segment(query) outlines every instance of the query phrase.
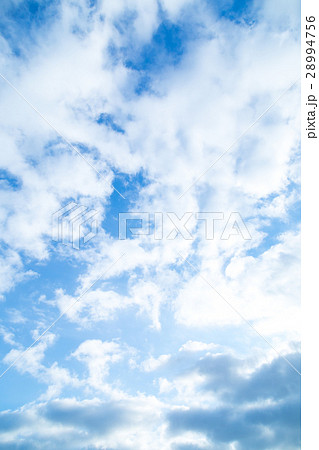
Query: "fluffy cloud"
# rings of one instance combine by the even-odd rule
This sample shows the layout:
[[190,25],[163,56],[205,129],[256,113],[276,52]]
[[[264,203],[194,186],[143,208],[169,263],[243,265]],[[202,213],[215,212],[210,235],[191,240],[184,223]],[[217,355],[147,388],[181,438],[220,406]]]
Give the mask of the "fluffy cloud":
[[161,355],[157,358],[152,357],[142,362],[141,366],[144,371],[149,372],[156,370],[167,362],[168,362],[171,356],[169,355]]
[[299,295],[300,291],[299,278],[299,247],[300,243],[299,235],[294,233],[288,233],[280,236],[280,241],[256,257],[250,256],[236,255],[226,262],[223,273],[222,259],[218,260],[218,265],[212,265],[210,257],[205,255],[202,261],[201,274],[192,274],[179,294],[175,303],[175,316],[177,320],[190,326],[206,326],[243,323],[241,317],[228,306],[227,301],[248,320],[252,320],[260,332],[265,335],[290,334],[291,339],[298,338],[299,322]]
[[[0,416],[0,426],[3,431],[1,438],[2,448],[18,448],[18,440],[24,448],[57,448],[62,445],[67,449],[80,448],[148,448],[152,447],[156,449],[209,448],[215,445],[219,448],[230,448],[231,443],[236,448],[258,447],[266,449],[288,447],[293,449],[299,446],[300,437],[298,404],[300,393],[300,379],[281,358],[252,369],[249,376],[242,374],[242,366],[250,363],[226,354],[207,356],[190,369],[197,372],[188,393],[194,397],[212,393],[216,396],[215,407],[206,407],[168,404],[153,397],[140,394],[135,397],[127,396],[111,400],[93,398],[81,400],[73,398],[64,398],[27,405],[19,410],[2,412]],[[96,342],[95,353],[110,354],[116,347]],[[289,357],[298,366],[299,354],[293,354]],[[94,342],[86,342],[80,352],[86,348]],[[184,380],[190,375],[185,373]],[[181,380],[175,380],[180,384]]]
[[20,255],[15,250],[8,249],[2,253],[0,260],[0,277],[1,293],[9,291],[17,283],[27,279],[31,277],[36,277],[37,273],[31,270],[24,270],[23,261]]
[[[136,0],[39,2],[35,21],[29,1],[6,1],[3,7],[0,70],[38,111],[41,117],[1,78],[1,206],[0,210],[3,257],[0,267],[2,293],[11,293],[17,284],[32,279],[37,271],[49,280],[20,294],[31,304],[30,312],[42,315],[33,336],[35,340],[50,323],[52,310],[63,312],[92,285],[86,294],[64,315],[69,329],[65,353],[57,343],[64,331],[47,334],[14,365],[18,375],[30,377],[48,389],[30,403],[1,413],[0,422],[4,432],[0,441],[2,448],[155,448],[162,449],[221,448],[297,448],[299,444],[299,379],[286,362],[265,351],[265,342],[251,332],[218,294],[223,296],[297,367],[299,357],[291,352],[299,338],[299,236],[297,215],[299,196],[299,89],[298,85],[299,69],[299,11],[297,2],[252,2],[241,8],[234,2],[209,2],[197,0],[159,1]],[[187,212],[223,212],[226,219],[215,223],[215,238],[208,241],[203,233],[204,224],[192,219],[186,224],[194,239],[167,239],[166,227],[161,241],[151,234],[120,241],[115,234],[117,213],[129,211],[174,213],[180,218]],[[51,242],[52,215],[70,201],[98,210],[99,234],[79,251]],[[13,312],[18,305],[12,298],[10,327],[1,324],[0,333],[7,344],[14,346],[3,359],[4,369],[23,353],[23,318]],[[239,212],[252,238],[244,240],[241,235],[220,239],[226,221],[232,212]],[[66,265],[74,276],[72,283],[67,276]],[[35,304],[32,299],[41,296],[42,302]],[[122,200],[112,185],[127,198]],[[21,22],[20,9],[26,19]]]
[[107,377],[109,373],[109,366],[119,362],[126,356],[126,357],[135,353],[134,349],[126,348],[122,348],[120,344],[116,342],[103,342],[100,340],[88,340],[81,343],[72,356],[87,366],[88,374],[87,383],[96,389],[103,390],[109,392],[109,388],[105,381],[105,377]]
[[[183,411],[169,413],[170,429],[173,434],[178,433],[185,429],[204,433],[211,442],[222,448],[229,448],[232,444],[236,449],[253,448],[288,448],[297,449],[300,445],[300,410],[299,406],[300,396],[300,379],[281,358],[276,359],[270,364],[265,364],[253,371],[248,377],[240,373],[243,362],[225,354],[204,358],[198,365],[199,373],[205,376],[205,380],[201,387],[204,391],[217,393],[223,403],[214,408],[190,408]],[[293,354],[289,356],[296,366],[300,364],[300,354]]]
[[[45,354],[46,350],[53,344],[55,337],[52,333],[47,333],[38,343],[28,350],[22,348],[18,345],[19,349],[13,349],[4,357],[3,362],[8,366],[13,363],[15,364],[15,368],[22,374],[29,374],[42,383],[46,384],[48,387],[47,392],[40,397],[45,399],[55,397],[61,393],[61,392],[66,386],[79,387],[80,383],[78,377],[75,375],[71,374],[69,370],[59,366],[59,364],[55,361],[50,366],[46,366],[44,362]],[[38,337],[38,334],[36,331],[33,335],[34,339]],[[16,346],[16,342],[13,341],[8,343],[10,343]]]

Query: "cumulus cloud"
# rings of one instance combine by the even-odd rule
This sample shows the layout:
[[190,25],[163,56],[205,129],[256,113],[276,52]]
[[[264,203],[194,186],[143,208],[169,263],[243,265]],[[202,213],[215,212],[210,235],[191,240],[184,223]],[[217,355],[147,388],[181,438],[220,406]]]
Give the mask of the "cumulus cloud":
[[[292,233],[287,233],[279,237],[279,242],[257,256],[243,256],[239,254],[228,260],[223,273],[220,259],[214,268],[209,256],[204,255],[202,260],[201,273],[204,279],[197,273],[191,275],[184,288],[180,292],[175,303],[176,312],[175,316],[177,320],[190,326],[205,326],[244,323],[239,314],[232,310],[226,302],[226,300],[239,311],[245,319],[254,321],[261,333],[268,335],[274,335],[281,332],[290,333],[291,339],[298,338],[299,322],[299,261],[300,257],[299,252],[300,239],[298,234]],[[288,317],[284,322],[281,317]]]
[[[201,385],[200,389],[208,392],[212,391],[220,397],[223,403],[214,408],[191,408],[184,411],[176,411],[169,413],[170,429],[173,434],[186,430],[193,430],[204,433],[213,444],[224,446],[224,448],[232,444],[238,449],[251,448],[300,448],[300,379],[282,359],[278,358],[269,364],[265,364],[253,371],[248,377],[240,374],[242,361],[228,355],[218,355],[213,357],[207,357],[198,364],[199,373],[206,377],[205,382]],[[296,365],[300,365],[300,354],[293,354],[289,356]]]
[[161,355],[157,358],[152,357],[142,362],[141,366],[144,371],[149,372],[156,370],[162,366],[165,365],[166,362],[168,362],[171,356],[172,355]]
[[[47,334],[10,369],[47,388],[31,402],[0,413],[1,448],[99,448],[120,449],[299,448],[299,379],[286,362],[265,351],[265,344],[222,299],[222,295],[299,369],[298,356],[292,350],[299,339],[299,83],[299,6],[297,2],[269,1],[244,3],[191,0],[138,0],[35,2],[3,1],[0,71],[36,109],[38,113],[1,78],[0,147],[1,185],[1,240],[0,285],[11,326],[0,323],[0,333],[7,346],[3,360],[4,369],[23,353],[24,327],[39,313],[42,319],[32,337],[36,339],[55,313],[63,312],[92,285],[88,291],[64,316],[68,329],[65,350],[59,343],[65,330]],[[52,215],[70,201],[98,210],[99,234],[79,251],[51,242]],[[125,240],[117,239],[117,213],[131,211],[164,212],[164,239],[155,239],[152,233]],[[192,217],[186,225],[193,238],[185,240],[176,231],[167,239],[168,212],[183,218],[185,212],[222,212],[225,220],[216,221],[214,239],[205,239],[205,225]],[[220,239],[228,217],[238,211],[252,238],[243,239],[239,234]],[[28,320],[17,312],[21,297],[31,305]],[[25,292],[19,283],[30,281]],[[37,275],[43,284],[31,284]],[[113,186],[127,198],[120,197]]]
[[6,249],[2,254],[0,258],[0,277],[1,293],[5,293],[14,287],[17,283],[27,279],[31,277],[37,277],[37,272],[30,270],[25,270],[21,256],[15,251],[10,249]]
[[[145,395],[127,396],[114,400],[95,398],[80,400],[73,398],[64,398],[27,405],[18,410],[2,412],[0,416],[0,426],[3,431],[1,438],[2,448],[14,448],[18,438],[25,448],[38,448],[41,439],[41,448],[57,448],[61,445],[68,449],[79,448],[136,448],[137,444],[141,448],[210,448],[214,445],[218,448],[225,448],[232,444],[237,448],[289,448],[299,448],[300,435],[298,402],[300,393],[300,379],[280,357],[253,369],[249,376],[241,374],[242,365],[250,364],[233,356],[225,355],[207,356],[193,366],[191,370],[197,370],[198,377],[193,377],[193,385],[189,392],[194,398],[203,393],[207,395],[212,391],[216,396],[215,407],[190,407],[186,405],[170,404],[158,400],[154,397]],[[291,354],[290,358],[298,366],[299,354]],[[103,348],[98,344],[97,349]],[[109,347],[105,353],[109,354]]]
[[87,366],[88,374],[87,383],[97,389],[109,391],[109,388],[106,382],[106,378],[108,375],[110,366],[121,361],[125,357],[135,354],[135,350],[129,347],[123,348],[118,342],[104,342],[94,339],[96,340],[87,340],[81,343],[79,347],[72,354],[73,357]]
[[189,340],[191,341],[188,341],[180,347],[179,351],[196,352],[206,351],[215,350],[219,348],[219,346],[213,343],[209,343],[209,344],[203,342],[195,341]]

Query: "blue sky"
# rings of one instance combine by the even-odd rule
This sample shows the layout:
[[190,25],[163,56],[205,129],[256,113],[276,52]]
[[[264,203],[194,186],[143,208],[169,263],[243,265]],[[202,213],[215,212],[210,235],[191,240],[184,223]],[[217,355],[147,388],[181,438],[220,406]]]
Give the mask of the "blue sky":
[[[4,0],[0,9],[0,86],[2,102],[0,136],[0,232],[0,376],[0,448],[9,449],[196,449],[296,449],[300,447],[300,368],[299,281],[300,174],[299,89],[299,3],[280,1],[137,0],[55,1]],[[80,249],[52,238],[57,226],[53,215],[71,202],[97,212],[97,234],[85,244],[83,237],[93,223],[82,229]],[[133,213],[163,214],[163,239],[154,239],[154,223],[149,234],[119,239],[119,213]],[[194,220],[197,212],[220,213],[224,217],[214,223],[214,239],[206,239],[204,223]],[[185,213],[192,216],[187,224],[192,240],[174,232],[169,214],[181,219]],[[231,214],[239,214],[249,233],[249,238],[230,225]],[[272,104],[272,108],[251,127],[254,122]],[[61,314],[59,321],[37,340]]]

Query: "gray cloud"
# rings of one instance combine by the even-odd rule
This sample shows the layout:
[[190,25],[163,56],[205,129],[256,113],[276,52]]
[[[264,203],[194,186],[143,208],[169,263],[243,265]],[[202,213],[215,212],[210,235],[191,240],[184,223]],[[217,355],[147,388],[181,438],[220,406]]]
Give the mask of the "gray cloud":
[[[272,449],[279,448],[292,449],[300,447],[300,378],[287,364],[283,359],[277,358],[270,364],[264,364],[249,376],[240,374],[240,370],[246,363],[229,355],[206,356],[198,365],[198,371],[207,376],[207,381],[202,388],[205,391],[213,391],[223,402],[223,406],[210,409],[193,408],[187,411],[173,411],[168,416],[171,433],[177,434],[185,430],[191,430],[205,433],[211,442],[223,444],[237,442],[240,449]],[[288,356],[289,360],[298,367],[300,366],[300,355],[296,353]]]
[[86,403],[81,404],[77,403],[69,404],[59,400],[56,400],[45,406],[42,411],[43,415],[49,420],[58,424],[71,425],[96,434],[105,434],[122,425],[128,421],[128,415],[125,411],[125,409],[117,406],[112,403],[102,403],[93,407]]

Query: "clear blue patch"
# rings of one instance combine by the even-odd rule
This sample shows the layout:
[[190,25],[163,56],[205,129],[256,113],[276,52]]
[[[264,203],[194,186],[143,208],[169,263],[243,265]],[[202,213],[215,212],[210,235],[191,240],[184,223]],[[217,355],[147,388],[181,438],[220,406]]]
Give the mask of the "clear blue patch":
[[6,39],[10,46],[13,53],[18,57],[23,55],[30,50],[30,46],[36,42],[37,37],[37,33],[42,26],[49,27],[51,22],[56,18],[60,4],[60,2],[55,0],[38,1],[34,0],[26,0],[16,4],[13,2],[5,7],[0,18],[0,34]]
[[114,23],[114,25],[118,32],[122,35],[126,34],[129,32],[133,32],[134,28],[134,22],[137,17],[137,13],[136,11],[128,10],[128,11],[121,15]]
[[89,7],[91,8],[95,8],[97,5],[97,0],[89,0]]
[[[279,241],[280,235],[286,232],[291,231],[296,231],[299,229],[301,218],[301,205],[299,200],[296,203],[290,206],[287,216],[284,220],[279,218],[271,218],[269,224],[262,227],[260,231],[266,233],[266,235],[258,247],[253,248],[247,251],[247,256],[257,257],[261,254],[268,250],[271,246],[276,245]],[[267,200],[272,200],[277,195],[272,195],[267,198]]]
[[145,92],[152,92],[154,93],[152,89],[152,80],[150,76],[146,74],[140,73],[137,79],[137,81],[135,89],[135,93],[138,95],[142,95],[144,91]]
[[206,0],[206,3],[212,11],[220,17],[232,21],[236,23],[244,23],[250,25],[255,22],[254,0],[222,0],[217,2],[213,0]]
[[127,56],[125,63],[126,67],[140,71],[147,71],[157,69],[169,65],[175,65],[180,61],[185,50],[185,45],[187,38],[187,33],[184,28],[167,20],[162,22],[153,36],[151,42],[147,44],[138,52],[133,52]]
[[[114,42],[109,45],[108,52],[111,57],[114,65],[121,63],[126,67],[132,70],[132,79],[134,84],[133,93],[140,95],[144,92],[152,91],[152,81],[155,76],[159,74],[168,67],[174,67],[180,63],[186,51],[188,43],[192,40],[200,38],[201,32],[197,23],[193,18],[187,18],[186,22],[174,23],[166,18],[162,12],[160,15],[162,21],[154,33],[150,42],[140,47],[138,47],[133,39],[128,39],[123,47],[117,47]],[[131,14],[127,14],[116,25],[119,32],[128,36],[134,33],[133,23],[134,25],[135,15]]]
[[[8,409],[13,410],[22,406],[27,403],[34,401],[34,399],[39,397],[44,392],[43,385],[35,378],[28,374],[21,375],[13,368],[1,378],[1,407],[2,411]],[[8,347],[5,352],[1,349],[0,360],[0,369],[2,373],[8,366],[1,362],[3,356],[11,350]]]
[[21,179],[20,179],[9,172],[3,169],[0,169],[0,189],[10,190],[14,190],[15,191],[21,189],[22,183]]
[[134,175],[130,175],[123,173],[118,173],[112,185],[126,198],[124,199],[114,190],[111,196],[110,202],[106,207],[106,211],[105,218],[101,225],[105,232],[118,240],[119,234],[119,214],[131,211],[134,211],[134,205],[138,198],[141,189],[149,184],[149,182],[144,173],[141,171]]
[[101,113],[97,121],[98,124],[102,124],[121,134],[125,134],[125,130],[119,125],[114,121],[114,116],[110,114],[105,113]]

